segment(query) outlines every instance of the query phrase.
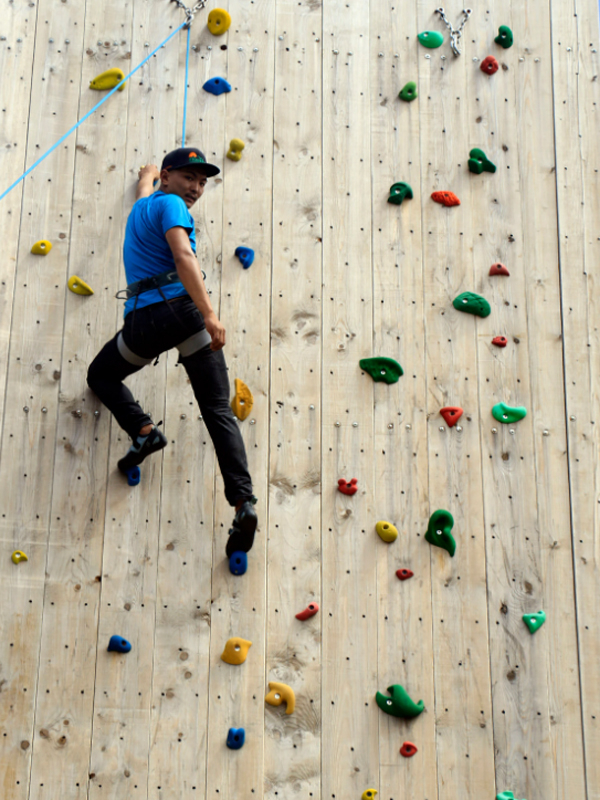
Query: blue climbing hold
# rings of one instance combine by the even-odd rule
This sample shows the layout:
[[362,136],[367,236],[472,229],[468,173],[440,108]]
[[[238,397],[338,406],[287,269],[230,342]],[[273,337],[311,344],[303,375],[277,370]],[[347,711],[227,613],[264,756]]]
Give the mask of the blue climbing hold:
[[204,90],[214,95],[218,96],[224,93],[231,92],[232,88],[230,84],[224,78],[216,77],[205,82],[203,86]]
[[234,575],[243,575],[247,571],[248,561],[246,552],[242,551],[236,551],[232,553],[229,563],[230,572]]
[[237,256],[245,269],[248,269],[252,264],[254,260],[254,251],[250,248],[240,246],[235,249],[235,256]]
[[134,466],[127,469],[125,474],[127,478],[128,484],[131,486],[135,486],[139,484],[141,475],[140,471],[139,466]]
[[228,748],[234,750],[240,749],[244,745],[245,739],[245,730],[242,728],[230,728],[228,734],[226,743]]
[[128,653],[131,649],[131,644],[127,640],[122,637],[117,635],[113,635],[110,639],[108,647],[108,651],[111,652]]

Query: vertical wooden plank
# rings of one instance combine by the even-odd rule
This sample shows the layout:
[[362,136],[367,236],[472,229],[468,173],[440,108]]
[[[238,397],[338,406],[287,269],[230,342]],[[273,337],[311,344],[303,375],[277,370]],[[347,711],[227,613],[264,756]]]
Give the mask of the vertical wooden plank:
[[[231,1],[228,9],[233,20],[228,36],[228,78],[234,90],[225,97],[225,152],[231,138],[241,138],[247,144],[240,162],[223,159],[223,227],[221,319],[227,330],[226,356],[233,395],[235,377],[246,382],[254,396],[254,407],[249,418],[240,424],[246,446],[259,523],[246,575],[237,577],[230,574],[225,552],[227,534],[235,512],[225,499],[222,477],[218,473],[214,501],[216,522],[214,534],[210,666],[208,763],[206,797],[211,798],[226,797],[253,798],[263,793],[264,698],[265,694],[266,558],[267,483],[269,441],[268,436],[269,350],[272,238],[273,71],[274,55],[275,5],[264,0],[251,6],[240,0]],[[227,638],[240,636],[254,642],[244,665],[230,666],[220,659]],[[245,727],[246,743],[240,751],[229,751],[225,744],[229,727]],[[238,245],[250,246],[255,252],[255,262],[245,271],[234,253]]]
[[[26,180],[23,190],[6,393],[4,403],[4,422],[0,472],[2,491],[0,526],[4,557],[0,561],[1,604],[6,614],[0,646],[0,662],[2,666],[1,743],[5,794],[16,799],[29,796],[35,705],[52,487],[52,466],[55,448],[64,309],[73,180],[75,142],[72,138],[53,153]],[[38,9],[26,162],[29,166],[77,120],[84,9],[41,2]],[[31,245],[42,237],[53,242],[53,250],[45,257],[31,255]],[[30,560],[16,567],[10,560],[10,553],[17,548],[25,551]],[[16,251],[14,241],[6,246],[9,253]],[[13,203],[16,198],[9,195],[3,202]]]
[[[596,322],[598,298],[594,269],[600,250],[600,237],[598,233],[600,155],[597,141],[599,48],[598,9],[596,2],[551,2],[552,48],[556,150],[556,179],[559,219],[559,247],[564,335],[564,352],[569,468],[581,687],[581,705],[588,800],[600,799],[600,767],[597,756],[600,746],[600,626],[597,611],[600,600],[600,562],[598,466],[599,434],[597,429],[598,409],[598,339]],[[562,609],[563,580],[559,583],[556,576],[555,603]],[[573,735],[574,744],[580,741],[579,736]],[[568,769],[565,780],[569,778],[572,770]]]
[[[447,33],[444,48],[429,51],[414,43],[418,49],[421,138],[421,177],[425,287],[425,325],[427,356],[427,412],[429,420],[429,514],[439,508],[448,509],[455,519],[453,534],[458,545],[453,559],[442,549],[431,546],[436,732],[440,800],[463,794],[477,798],[493,791],[494,777],[488,641],[486,613],[486,576],[481,454],[477,423],[479,413],[477,339],[480,320],[456,312],[452,307],[452,299],[463,290],[479,291],[479,274],[474,269],[473,241],[477,233],[472,227],[471,209],[477,202],[466,169],[464,131],[468,129],[469,71],[473,69],[471,42],[473,31],[467,28],[462,42],[463,54],[455,58],[450,50]],[[419,30],[443,30],[439,18],[428,3],[419,2]],[[466,411],[457,426],[448,429],[439,415],[441,406],[458,405]],[[451,190],[461,199],[462,205],[448,209],[430,200],[433,190]],[[462,10],[455,4],[446,10],[453,25],[458,27]],[[428,522],[423,520],[422,535]]]
[[[149,797],[183,798],[205,795],[208,742],[208,684],[211,612],[211,584],[215,467],[214,450],[184,368],[177,364],[178,353],[175,349],[168,354],[165,430],[170,436],[163,463],[153,686]],[[198,14],[192,26],[188,96],[186,146],[200,147],[209,161],[223,168],[224,114],[225,98],[214,96],[202,90],[202,84],[212,76],[226,76],[227,54],[214,42],[228,43],[228,35],[216,40],[205,26],[207,10]],[[206,282],[214,309],[219,311],[223,180],[221,174],[208,182],[204,195],[192,210],[196,223],[198,261],[208,276]],[[179,67],[182,90],[185,65],[185,47],[181,46]],[[178,122],[174,141],[170,149],[181,144],[181,127]],[[177,121],[182,119],[181,97]]]
[[[431,569],[429,547],[422,539],[429,506],[427,449],[419,444],[427,439],[425,348],[421,211],[420,171],[419,110],[422,99],[407,103],[398,98],[399,90],[410,80],[418,81],[416,40],[417,28],[416,3],[392,5],[371,4],[371,85],[370,94],[372,143],[374,308],[375,354],[394,358],[402,365],[405,374],[396,385],[375,384],[375,432],[374,451],[376,496],[375,515],[368,531],[377,554],[379,690],[397,682],[407,688],[416,700],[423,698],[428,710],[410,723],[379,713],[380,796],[386,800],[400,796],[431,800],[437,796],[431,602]],[[387,519],[398,527],[399,537],[393,544],[384,544],[374,531],[374,520]],[[408,181],[415,197],[399,206],[387,202],[392,183]],[[414,757],[405,760],[399,750],[406,739],[416,744],[418,751]],[[412,569],[415,577],[402,583],[395,575],[397,569]]]
[[[94,704],[93,734],[91,751],[89,798],[119,798],[128,793],[144,796],[159,791],[149,781],[150,749],[156,606],[158,543],[161,514],[162,454],[146,460],[141,467],[141,484],[130,488],[115,464],[129,446],[129,438],[112,419],[108,466],[108,477]],[[179,53],[186,40],[181,33],[154,56],[137,74],[127,87],[126,190],[122,203],[122,232],[133,201],[138,169],[142,163],[160,163],[164,153],[176,146],[177,126],[177,88],[180,80]],[[138,63],[183,20],[176,6],[137,1],[133,10],[132,62]],[[128,379],[128,383],[144,409],[157,421],[164,418],[166,358],[157,367],[149,366]],[[108,641],[113,634],[122,635],[132,643],[132,650],[127,656],[107,652]],[[118,303],[115,329],[122,326],[123,307]],[[97,25],[99,38],[103,39],[107,24]],[[159,700],[169,703],[168,686]],[[125,284],[124,273],[119,272],[118,287]]]
[[[113,335],[115,306],[114,293],[118,284],[122,241],[121,211],[123,194],[127,106],[126,95],[118,93],[78,129],[68,271],[87,281],[96,290],[92,298],[66,293],[62,359],[59,368],[60,396],[56,453],[51,476],[53,486],[50,531],[51,542],[46,563],[46,574],[30,797],[87,797],[92,725],[98,615],[106,491],[106,465],[108,452],[109,414],[86,388],[86,371],[102,340]],[[130,64],[131,4],[88,9],[84,34],[86,46],[80,105],[85,110],[98,102],[100,95],[88,89],[89,80],[110,65]],[[101,25],[109,46],[97,44],[97,30]],[[115,21],[111,31],[103,27],[104,16]]]
[[[373,697],[378,688],[377,641],[377,563],[372,531],[375,510],[373,448],[373,383],[371,377],[359,369],[359,359],[373,355],[373,297],[371,259],[370,142],[370,110],[369,3],[348,4],[331,0],[323,8],[323,254],[322,509],[324,597],[323,634],[323,680],[322,797],[359,797],[367,787],[377,788],[379,777],[378,729],[380,712]],[[338,479],[358,479],[358,492],[350,498],[336,491]]]
[[[303,796],[321,797],[321,668],[320,635],[322,618],[330,606],[323,607],[321,598],[320,473],[321,448],[320,443],[322,219],[321,215],[322,7],[285,0],[277,5],[274,103],[276,110],[274,135],[272,336],[270,407],[270,494],[268,551],[267,656],[268,678],[289,684],[296,692],[297,704],[293,716],[284,716],[282,708],[266,707],[265,770],[265,796],[270,798]],[[297,621],[294,616],[312,602],[322,605],[318,615],[306,621]]]

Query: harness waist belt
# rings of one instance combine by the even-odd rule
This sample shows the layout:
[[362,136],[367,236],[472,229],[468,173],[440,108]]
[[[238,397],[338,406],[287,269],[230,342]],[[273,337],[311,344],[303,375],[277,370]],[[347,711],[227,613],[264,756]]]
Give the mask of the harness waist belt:
[[[120,291],[117,296],[125,294],[125,298],[119,298],[127,300],[148,291],[160,288],[167,285],[182,283],[176,270],[170,270],[150,277],[145,278],[128,285],[125,289]],[[206,280],[206,273],[201,269],[204,280]]]

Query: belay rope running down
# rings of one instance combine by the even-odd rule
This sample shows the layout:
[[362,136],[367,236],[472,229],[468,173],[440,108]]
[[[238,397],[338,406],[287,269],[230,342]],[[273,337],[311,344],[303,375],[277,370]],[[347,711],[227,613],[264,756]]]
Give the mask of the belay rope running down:
[[191,25],[197,12],[204,9],[207,0],[199,0],[192,8],[188,8],[181,0],[170,0],[185,11],[186,20],[161,43],[113,88],[109,91],[107,95],[91,109],[73,126],[30,167],[0,195],[0,201],[8,194],[87,119],[107,101],[132,76],[153,56],[163,47],[183,28],[187,28],[186,57],[186,63],[183,118],[182,141],[181,146],[185,147],[185,135],[187,111],[188,80],[189,68],[190,36]]

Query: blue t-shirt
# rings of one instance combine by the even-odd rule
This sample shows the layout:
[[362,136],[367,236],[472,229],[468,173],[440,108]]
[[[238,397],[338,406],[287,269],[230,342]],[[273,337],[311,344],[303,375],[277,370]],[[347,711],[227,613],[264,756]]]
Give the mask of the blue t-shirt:
[[[167,194],[159,190],[149,196],[136,201],[128,217],[124,241],[123,254],[127,283],[130,284],[142,279],[175,269],[175,264],[171,250],[165,235],[168,230],[174,227],[181,226],[187,231],[193,252],[196,253],[196,242],[194,220],[182,198],[174,194]],[[137,298],[136,309],[162,301],[161,293],[156,289],[142,293]],[[182,282],[162,286],[160,290],[167,299],[187,294]],[[130,298],[125,305],[125,316],[133,309],[136,298]]]

